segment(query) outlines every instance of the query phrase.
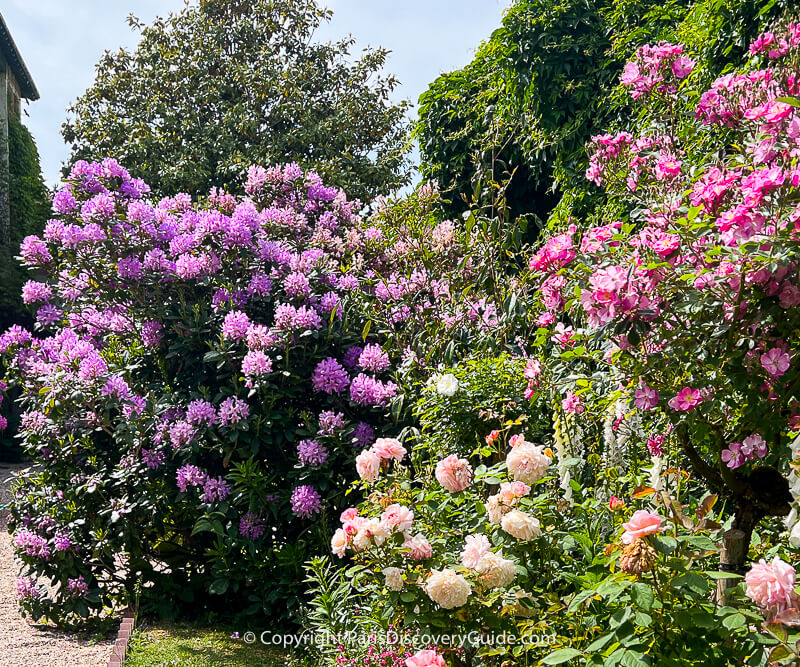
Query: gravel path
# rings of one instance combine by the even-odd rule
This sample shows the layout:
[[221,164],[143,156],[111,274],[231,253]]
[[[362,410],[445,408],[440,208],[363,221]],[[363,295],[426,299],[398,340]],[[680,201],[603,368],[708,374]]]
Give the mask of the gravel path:
[[[57,631],[51,627],[31,624],[19,614],[16,595],[17,565],[14,561],[11,538],[6,529],[8,512],[0,509],[0,666],[5,667],[98,667],[106,665],[113,646],[113,639]],[[0,506],[10,502],[9,477],[14,471],[25,466],[0,464]]]

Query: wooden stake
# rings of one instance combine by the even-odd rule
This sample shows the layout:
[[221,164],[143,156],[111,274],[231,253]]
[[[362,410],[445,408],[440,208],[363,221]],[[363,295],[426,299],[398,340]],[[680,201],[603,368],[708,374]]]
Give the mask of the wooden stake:
[[[740,573],[744,570],[746,551],[745,532],[738,529],[730,529],[723,534],[722,545],[719,558],[721,571]],[[738,580],[725,578],[717,580],[717,592],[716,599],[719,606],[727,605],[726,590],[737,585]]]

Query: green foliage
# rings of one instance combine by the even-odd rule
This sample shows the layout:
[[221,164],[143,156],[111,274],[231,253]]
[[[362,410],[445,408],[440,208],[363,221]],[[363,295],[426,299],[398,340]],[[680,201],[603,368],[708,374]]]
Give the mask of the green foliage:
[[[347,188],[353,196],[366,200],[407,183],[405,118],[406,102],[395,105],[388,99],[398,82],[394,77],[381,74],[388,52],[382,49],[368,50],[352,63],[349,54],[353,39],[323,44],[312,42],[313,32],[332,15],[313,0],[205,0],[142,29],[142,39],[135,51],[106,52],[98,64],[95,84],[70,108],[71,115],[62,128],[64,139],[74,146],[70,162],[115,157],[135,175],[144,178],[157,194],[206,194],[211,187],[233,188],[249,165],[293,161],[320,174],[327,183]],[[143,27],[132,17],[132,27]]]
[[[50,211],[49,195],[42,176],[37,148],[30,132],[13,113],[8,119],[9,133],[9,180],[10,230],[8,244],[0,244],[0,332],[15,323],[31,323],[31,318],[26,312],[20,296],[22,284],[31,276],[14,258],[24,236],[40,233]],[[17,460],[21,450],[14,439],[19,417],[19,410],[11,404],[15,395],[11,394],[7,398],[9,406],[4,412],[9,422],[8,428],[0,433],[0,460]]]
[[441,458],[453,452],[466,455],[485,447],[485,437],[493,430],[506,430],[526,424],[526,434],[537,443],[550,429],[541,425],[549,423],[549,417],[530,418],[528,401],[524,398],[525,382],[522,377],[525,360],[506,356],[495,358],[478,358],[466,360],[445,372],[454,374],[458,381],[458,390],[451,398],[436,391],[436,377],[423,390],[413,410],[419,424],[427,456]]
[[[618,71],[603,60],[610,45],[601,14],[602,4],[571,0],[555,3],[538,0],[516,1],[506,13],[503,24],[477,52],[474,61],[461,70],[440,76],[420,98],[420,120],[415,131],[420,143],[424,175],[437,180],[456,200],[473,194],[472,175],[490,172],[497,181],[502,173],[513,178],[508,197],[513,214],[534,213],[543,219],[554,203],[550,193],[553,165],[558,156],[581,152],[589,131],[598,122],[597,91],[612,82]],[[453,210],[463,209],[463,204],[455,200]]]
[[420,98],[420,112],[415,134],[420,142],[423,175],[438,180],[443,192],[451,194],[450,214],[461,212],[473,196],[484,202],[491,193],[479,185],[484,182],[510,179],[506,194],[512,216],[533,215],[544,221],[555,211],[553,224],[561,224],[571,216],[588,216],[605,203],[602,193],[585,182],[585,143],[592,135],[617,127],[630,130],[639,113],[616,86],[623,64],[640,45],[664,40],[684,43],[699,60],[695,75],[706,84],[740,58],[756,35],[786,12],[790,4],[784,0],[605,0],[600,2],[515,0],[503,19],[503,25],[479,48],[473,61],[464,68],[438,77]]
[[20,243],[25,236],[40,233],[50,211],[49,196],[42,177],[37,148],[28,129],[12,114],[9,118],[9,178],[10,230],[8,245],[0,245],[0,329],[4,330],[13,323],[29,321],[20,297],[21,286],[28,278],[27,271],[13,259],[17,253]]

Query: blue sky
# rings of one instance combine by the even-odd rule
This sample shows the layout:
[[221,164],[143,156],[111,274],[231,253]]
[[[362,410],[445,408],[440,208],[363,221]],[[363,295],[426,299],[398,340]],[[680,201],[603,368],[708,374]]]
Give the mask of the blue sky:
[[[137,34],[128,27],[126,17],[131,13],[148,23],[157,15],[164,15],[183,6],[183,0],[33,0],[3,0],[2,13],[37,85],[42,98],[27,107],[28,116],[23,119],[37,140],[45,178],[51,186],[59,180],[61,165],[69,153],[60,136],[60,128],[66,116],[66,109],[93,81],[95,64],[105,50],[136,46]],[[476,47],[497,27],[509,0],[329,0],[325,4],[335,11],[333,21],[318,32],[320,40],[333,40],[351,33],[357,41],[356,47],[383,46],[392,50],[386,70],[397,75],[402,85],[396,92],[397,99],[409,98],[414,102],[438,74],[458,68],[470,61]]]

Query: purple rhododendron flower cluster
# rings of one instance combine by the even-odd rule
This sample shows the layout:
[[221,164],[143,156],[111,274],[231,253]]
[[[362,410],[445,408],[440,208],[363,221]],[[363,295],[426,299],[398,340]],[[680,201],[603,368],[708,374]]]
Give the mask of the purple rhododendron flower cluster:
[[298,517],[305,518],[310,518],[321,510],[321,497],[314,487],[307,485],[303,485],[294,489],[291,496],[291,504],[292,510]]

